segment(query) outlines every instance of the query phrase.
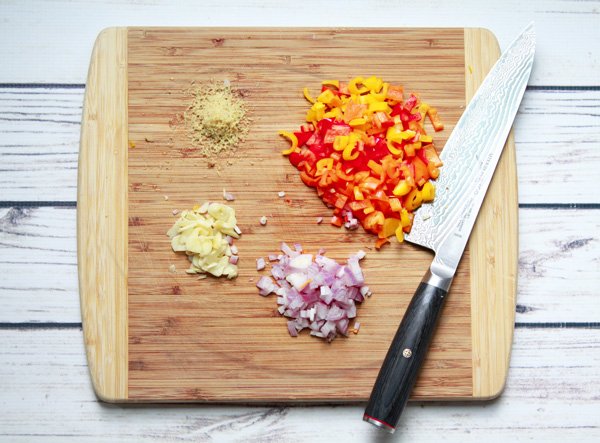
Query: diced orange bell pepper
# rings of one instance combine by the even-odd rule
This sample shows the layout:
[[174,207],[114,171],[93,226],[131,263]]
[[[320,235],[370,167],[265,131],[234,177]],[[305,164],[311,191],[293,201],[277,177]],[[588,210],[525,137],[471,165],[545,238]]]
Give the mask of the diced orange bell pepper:
[[438,114],[437,109],[432,107],[427,112],[427,113],[436,132],[438,132],[444,129],[444,126],[440,119]]

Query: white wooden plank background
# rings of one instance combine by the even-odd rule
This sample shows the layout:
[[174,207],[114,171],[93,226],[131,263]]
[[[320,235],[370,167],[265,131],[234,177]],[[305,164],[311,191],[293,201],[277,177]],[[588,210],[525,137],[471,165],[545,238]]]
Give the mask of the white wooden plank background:
[[[234,1],[195,1],[138,0],[10,1],[0,2],[0,441],[185,441],[294,442],[489,441],[600,442],[600,189],[597,183],[600,167],[600,1],[553,0],[528,2],[426,1],[411,3],[382,0],[363,2],[333,0],[329,2]],[[206,405],[122,407],[98,403],[91,390],[82,343],[77,287],[75,230],[77,161],[83,86],[94,38],[103,27],[116,25],[267,26],[482,26],[494,31],[503,49],[530,20],[536,20],[538,41],[534,71],[515,125],[519,186],[519,279],[515,339],[506,391],[498,400],[486,403],[410,404],[397,434],[390,438],[359,420],[364,405],[295,407],[213,406]]]
[[10,365],[0,365],[0,378],[5,385],[0,401],[0,428],[8,441],[15,442],[37,440],[47,442],[74,440],[80,442],[105,441],[130,442],[185,441],[208,442],[307,442],[320,443],[367,441],[382,442],[401,441],[438,442],[444,440],[471,442],[541,441],[545,442],[592,441],[599,436],[600,417],[597,413],[600,403],[596,390],[582,385],[582,380],[593,386],[600,386],[600,329],[555,329],[548,339],[548,329],[519,329],[516,333],[510,372],[505,393],[495,401],[480,403],[435,403],[409,404],[396,435],[392,438],[371,426],[362,423],[361,417],[364,406],[267,407],[223,405],[117,406],[97,403],[89,386],[80,329],[7,330],[0,334],[0,361],[11,361]]
[[[598,20],[599,6],[597,1],[566,1],[562,0],[532,1],[511,0],[483,2],[479,0],[402,2],[386,0],[371,0],[367,2],[335,0],[324,2],[316,0],[291,1],[269,0],[254,1],[188,0],[173,2],[168,0],[106,1],[33,1],[5,0],[0,5],[0,14],[3,18],[0,28],[0,59],[6,63],[0,74],[0,82],[41,83],[83,83],[94,39],[101,29],[110,26],[156,25],[161,26],[303,26],[469,27],[486,27],[494,32],[504,49],[531,20],[537,23],[538,45],[531,85],[598,85],[597,72],[600,60],[600,35]],[[44,25],[39,27],[42,16]]]

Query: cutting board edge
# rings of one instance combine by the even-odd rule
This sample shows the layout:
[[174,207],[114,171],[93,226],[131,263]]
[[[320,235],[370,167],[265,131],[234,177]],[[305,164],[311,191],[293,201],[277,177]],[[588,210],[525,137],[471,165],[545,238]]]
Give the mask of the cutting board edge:
[[[507,379],[514,327],[518,262],[518,197],[514,138],[511,132],[506,143],[473,231],[469,245],[472,269],[478,269],[478,274],[473,273],[471,283],[471,307],[473,400],[489,400],[497,397],[502,393]],[[483,28],[465,28],[465,73],[467,102],[472,98],[478,87],[501,54],[497,38],[490,30]]]
[[[128,200],[127,173],[128,139],[127,62],[127,28],[113,27],[104,30],[98,35],[93,48],[87,80],[83,107],[78,171],[77,218],[77,249],[79,288],[84,339],[87,359],[94,391],[101,400],[108,402],[118,402],[128,399],[128,359],[127,262]],[[105,165],[101,171],[97,165]]]
[[[93,64],[100,65],[98,58],[99,46],[111,43],[120,48],[121,60],[117,57],[109,63],[119,74],[125,93],[125,110],[123,114],[124,130],[114,136],[120,140],[113,146],[119,146],[126,159],[120,165],[127,165],[128,142],[127,137],[127,32],[129,28],[108,28],[99,35],[94,48],[87,85],[82,127],[78,195],[78,262],[83,325],[87,356],[95,392],[102,400],[110,402],[160,402],[160,399],[130,401],[127,394],[128,363],[127,358],[127,250],[127,185],[126,170],[124,190],[125,206],[121,210],[121,226],[125,231],[124,261],[114,266],[113,275],[119,275],[124,284],[119,293],[115,292],[114,297],[108,291],[102,294],[103,307],[99,305],[99,283],[93,284],[89,266],[85,266],[86,254],[85,232],[90,232],[91,215],[84,205],[82,196],[91,189],[90,180],[85,181],[85,165],[86,153],[95,143],[89,139],[91,116],[96,114],[88,106],[94,100],[88,97],[91,89]],[[480,348],[478,362],[474,351],[473,362],[473,397],[419,397],[411,400],[426,401],[455,400],[483,400],[496,397],[502,390],[506,377],[514,324],[514,293],[513,289],[510,329],[503,331],[501,338],[504,344],[508,338],[508,348],[503,347],[499,361],[504,362],[500,371],[492,371],[490,364],[498,361],[497,356]],[[465,32],[465,45],[468,38],[488,39],[495,48],[497,57],[499,51],[496,39],[490,31],[478,28],[467,28]],[[336,403],[331,399],[286,399],[281,402],[294,401],[316,403]],[[111,312],[123,320],[96,317],[96,309],[101,309],[104,314]],[[102,119],[103,115],[95,115],[96,132],[100,133],[100,125],[110,124]],[[231,400],[223,399],[222,402],[266,403],[272,400]],[[494,339],[490,323],[485,332],[488,341]],[[473,325],[472,336],[474,346],[479,330]],[[491,383],[485,383],[485,377],[493,372],[494,378]],[[340,399],[340,403],[360,401],[367,399]],[[115,326],[124,332],[118,334],[110,331]],[[514,143],[511,138],[507,144],[512,144],[512,155],[514,159]],[[112,254],[106,243],[104,253]],[[105,192],[105,200],[109,200],[110,192]],[[485,322],[487,317],[480,315],[480,321]],[[104,338],[102,343],[97,342],[98,337]],[[95,155],[101,155],[96,146]],[[92,203],[88,201],[86,206],[93,207]],[[516,276],[512,285],[516,287]],[[106,100],[110,99],[111,94],[107,94]],[[515,214],[517,210],[515,195]],[[469,66],[465,59],[465,68]],[[482,302],[478,296],[477,303]],[[181,401],[169,399],[164,401]]]

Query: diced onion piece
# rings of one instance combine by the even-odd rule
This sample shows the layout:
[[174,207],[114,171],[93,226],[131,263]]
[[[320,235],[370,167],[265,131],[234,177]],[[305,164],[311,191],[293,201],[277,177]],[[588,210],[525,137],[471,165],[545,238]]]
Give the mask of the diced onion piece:
[[261,257],[256,260],[256,268],[258,271],[262,270],[266,267],[266,263],[263,257]]
[[302,254],[302,247],[296,244],[293,249],[283,242],[281,248],[283,255],[270,254],[269,258],[272,262],[271,274],[275,280],[263,276],[257,284],[260,296],[273,292],[277,293],[277,312],[289,319],[287,323],[289,334],[295,337],[303,329],[308,328],[311,335],[331,341],[339,334],[348,336],[350,320],[357,316],[357,302],[361,302],[370,291],[365,285],[359,262],[366,255],[363,250],[350,257],[346,265],[341,265],[334,260],[323,255],[325,251],[321,249],[317,255]]
[[266,276],[262,276],[259,280],[256,285],[259,290],[259,294],[265,296],[275,291],[278,287],[273,281],[272,279]]
[[291,267],[297,270],[304,270],[308,268],[313,261],[313,257],[312,254],[301,254],[291,260],[289,264]]
[[235,198],[233,194],[229,192],[227,192],[224,188],[223,190],[223,199],[227,201],[231,201],[235,200]]

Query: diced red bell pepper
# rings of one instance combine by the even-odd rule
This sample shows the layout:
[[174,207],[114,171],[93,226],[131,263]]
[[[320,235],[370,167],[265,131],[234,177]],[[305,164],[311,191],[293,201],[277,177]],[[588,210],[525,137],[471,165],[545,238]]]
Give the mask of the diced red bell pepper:
[[303,131],[299,132],[294,132],[294,135],[297,137],[298,141],[298,147],[303,147],[307,142],[313,135],[313,132]]

